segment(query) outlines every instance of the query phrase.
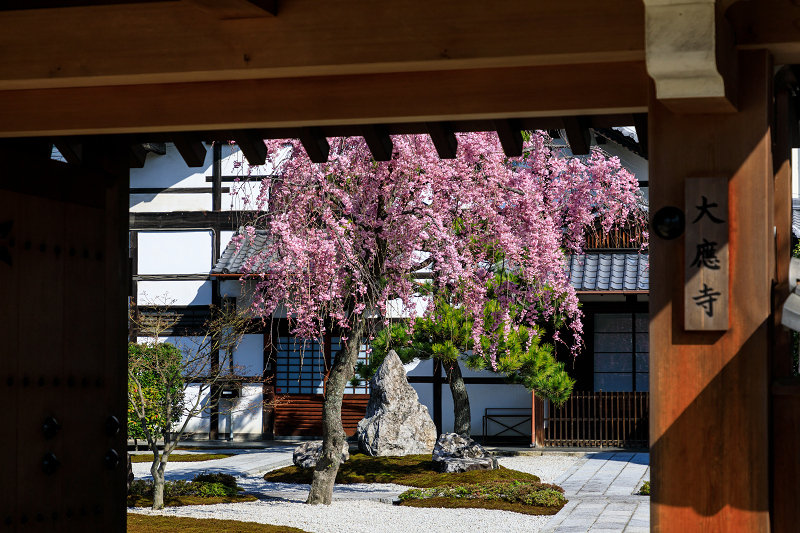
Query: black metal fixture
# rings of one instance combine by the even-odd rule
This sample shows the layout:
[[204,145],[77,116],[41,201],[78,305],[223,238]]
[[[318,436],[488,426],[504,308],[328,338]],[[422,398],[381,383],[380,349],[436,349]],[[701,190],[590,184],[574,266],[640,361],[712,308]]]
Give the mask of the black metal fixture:
[[50,439],[56,436],[56,434],[60,431],[61,427],[57,420],[53,416],[49,416],[44,419],[43,425],[43,434],[46,439]]
[[671,240],[676,238],[683,234],[685,227],[685,217],[683,211],[677,207],[673,206],[666,206],[657,211],[653,217],[652,224],[652,231],[659,237],[666,240]]

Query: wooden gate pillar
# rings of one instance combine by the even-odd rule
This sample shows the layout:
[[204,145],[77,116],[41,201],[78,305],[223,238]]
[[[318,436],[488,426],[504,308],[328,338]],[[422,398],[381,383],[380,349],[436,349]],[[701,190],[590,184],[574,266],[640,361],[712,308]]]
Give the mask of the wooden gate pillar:
[[[649,108],[650,219],[664,206],[675,206],[684,211],[687,231],[672,241],[650,234],[651,472],[651,529],[657,532],[769,532],[769,354],[771,346],[771,287],[775,270],[775,250],[773,226],[773,179],[771,155],[772,64],[768,52],[756,51],[739,53],[738,112],[683,115],[674,113],[657,100],[652,87]],[[728,249],[728,287],[712,287],[727,298],[728,328],[708,331],[687,331],[686,314],[696,310],[706,312],[703,298],[689,302],[684,289],[692,273],[686,266],[686,248],[701,251],[688,229],[713,200],[687,198],[687,179],[690,189],[699,181],[690,178],[725,178],[728,212],[714,212],[727,223],[727,230],[716,244],[716,250]]]

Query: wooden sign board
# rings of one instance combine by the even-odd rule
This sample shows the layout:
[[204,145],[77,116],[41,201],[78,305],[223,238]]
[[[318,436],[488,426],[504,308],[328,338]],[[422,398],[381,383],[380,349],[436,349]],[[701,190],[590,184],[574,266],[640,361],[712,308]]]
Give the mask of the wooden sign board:
[[729,253],[728,240],[729,224],[728,201],[728,178],[687,178],[685,184],[685,213],[686,219],[685,242],[685,288],[684,301],[685,329],[689,331],[726,331],[729,327]]

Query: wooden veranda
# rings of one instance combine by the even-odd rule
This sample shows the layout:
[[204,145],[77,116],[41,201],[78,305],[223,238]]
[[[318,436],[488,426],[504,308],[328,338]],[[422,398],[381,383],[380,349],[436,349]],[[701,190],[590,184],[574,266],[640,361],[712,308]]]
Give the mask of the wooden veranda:
[[[542,0],[407,2],[280,0],[65,0],[0,3],[0,309],[0,395],[8,434],[0,445],[4,456],[18,458],[4,470],[5,490],[0,519],[6,531],[116,532],[125,530],[124,454],[126,303],[128,273],[127,200],[129,167],[145,164],[144,142],[173,142],[189,166],[197,165],[202,141],[235,139],[250,162],[264,161],[263,137],[299,137],[313,160],[325,160],[331,136],[364,135],[377,159],[387,158],[393,133],[429,133],[442,157],[453,157],[457,131],[496,130],[508,154],[518,153],[523,128],[564,129],[574,152],[586,152],[588,128],[635,125],[650,162],[650,208],[653,215],[666,206],[689,212],[701,203],[686,194],[713,183],[728,207],[719,249],[726,248],[726,286],[704,287],[706,296],[727,299],[726,324],[686,321],[687,315],[711,311],[709,299],[695,305],[685,289],[698,281],[686,267],[687,237],[650,239],[650,346],[652,525],[654,531],[792,532],[800,521],[800,384],[792,374],[789,337],[780,324],[781,305],[789,293],[791,182],[790,149],[797,138],[795,71],[778,67],[800,64],[800,6],[789,0],[640,0],[551,2]],[[42,432],[43,419],[57,417],[61,431]],[[48,160],[54,142],[69,163]]]

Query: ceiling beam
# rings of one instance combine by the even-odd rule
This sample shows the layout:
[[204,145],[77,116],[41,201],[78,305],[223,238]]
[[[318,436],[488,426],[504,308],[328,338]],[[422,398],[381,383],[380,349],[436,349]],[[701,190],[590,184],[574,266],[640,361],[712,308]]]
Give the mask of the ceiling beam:
[[175,133],[170,134],[170,138],[173,143],[188,166],[194,168],[203,166],[206,156],[206,149],[199,138],[195,134],[187,132]]
[[231,132],[233,139],[240,148],[248,162],[252,165],[261,165],[265,164],[267,153],[267,148],[262,137],[254,130],[235,130]]
[[634,125],[638,139],[639,148],[644,158],[648,158],[648,120],[647,113],[634,113],[633,116]]
[[82,144],[79,138],[71,137],[56,137],[52,140],[54,145],[59,152],[69,164],[80,165],[82,161]]
[[327,162],[328,157],[330,150],[330,146],[327,140],[318,127],[307,127],[305,128],[300,128],[298,132],[298,136],[308,156],[313,163],[323,163]]
[[191,5],[219,20],[244,19],[268,17],[277,15],[277,0],[227,0],[223,1],[215,0],[187,0]]
[[589,130],[588,123],[585,117],[576,116],[562,117],[563,127],[565,131],[568,145],[569,145],[573,155],[589,155],[591,143],[591,134]]
[[[598,65],[592,64],[323,77],[291,78],[115,87],[95,87],[32,91],[0,91],[0,137],[215,130],[320,126],[486,120],[508,118],[551,118],[568,115],[607,115],[645,112],[647,108],[649,79],[643,61]],[[592,90],[575,90],[586,85],[586,80],[592,80]],[[253,94],[269,94],[271,98],[253,98]],[[212,101],[224,101],[226,105],[208,106]]]
[[504,152],[507,157],[518,157],[522,155],[523,149],[523,140],[521,132],[521,128],[518,120],[494,120],[493,124]]
[[457,148],[457,140],[451,125],[446,122],[426,122],[428,132],[440,158],[443,159],[452,159],[456,158]]
[[387,161],[391,160],[393,149],[393,144],[389,135],[386,131],[385,125],[363,125],[359,127],[361,134],[369,148],[375,161]]
[[0,68],[0,90],[90,86],[173,83],[329,75],[341,75],[561,64],[601,63],[644,60],[644,9],[641,0],[617,0],[610,2],[571,0],[568,11],[554,1],[506,0],[499,5],[479,0],[450,1],[406,0],[401,8],[390,2],[292,0],[281,7],[280,17],[269,15],[271,0],[185,0],[177,1],[68,9],[48,9],[0,13],[0,50],[4,51]]
[[148,151],[145,148],[143,144],[135,143],[130,145],[130,149],[129,164],[130,168],[144,168],[146,160]]

